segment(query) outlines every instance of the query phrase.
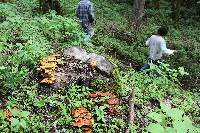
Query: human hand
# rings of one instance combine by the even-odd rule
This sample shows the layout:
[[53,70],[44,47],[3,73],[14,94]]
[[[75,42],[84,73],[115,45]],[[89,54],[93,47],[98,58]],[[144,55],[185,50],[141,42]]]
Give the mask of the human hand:
[[178,50],[174,50],[174,53],[178,53]]
[[173,53],[173,54],[178,53],[178,50],[174,50]]

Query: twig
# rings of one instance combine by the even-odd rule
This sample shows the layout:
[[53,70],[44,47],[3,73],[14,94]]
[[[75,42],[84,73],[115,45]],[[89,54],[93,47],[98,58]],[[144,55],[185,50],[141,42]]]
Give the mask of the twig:
[[[133,125],[134,123],[135,112],[134,111],[134,105],[135,91],[133,87],[130,97],[129,95],[129,97],[128,106],[129,104],[129,108],[130,112],[129,110],[128,123],[129,125]],[[130,133],[130,129],[128,128],[126,128],[125,133]]]

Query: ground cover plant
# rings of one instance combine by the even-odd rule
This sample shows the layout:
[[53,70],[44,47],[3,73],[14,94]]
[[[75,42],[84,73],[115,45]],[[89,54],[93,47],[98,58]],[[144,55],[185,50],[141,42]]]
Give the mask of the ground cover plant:
[[[183,9],[180,10],[180,19],[176,20],[171,18],[172,6],[169,1],[159,1],[159,5],[156,5],[154,1],[147,0],[142,22],[138,28],[131,27],[131,20],[133,4],[132,2],[121,0],[94,0],[95,14],[95,34],[88,47],[83,46],[83,41],[85,34],[82,30],[76,17],[75,10],[77,6],[78,0],[52,0],[51,2],[59,2],[59,9],[58,11],[55,4],[49,5],[48,11],[42,7],[40,0],[22,0],[18,1],[14,0],[5,0],[0,2],[0,114],[0,132],[60,132],[79,133],[83,132],[90,133],[122,133],[126,132],[177,133],[196,133],[200,132],[200,117],[199,72],[199,53],[200,33],[198,17],[198,4],[191,11],[194,15],[189,18],[185,10],[188,10],[185,4],[181,5]],[[114,70],[111,77],[107,80],[94,79],[88,83],[76,82],[72,83],[66,87],[54,88],[50,85],[55,82],[54,72],[65,63],[62,53],[64,49],[75,46],[84,48],[88,52],[94,52],[107,58],[114,66]],[[156,32],[157,28],[163,24],[168,25],[170,31],[167,39],[169,47],[178,49],[179,53],[175,57],[165,58],[166,62],[160,68],[154,65],[150,65],[151,69],[144,72],[137,71],[147,60],[148,49],[145,45],[145,41],[152,33]],[[96,61],[94,60],[88,66],[90,70],[96,70]],[[134,112],[134,120],[130,125],[129,116],[130,111]],[[73,65],[81,68],[79,61],[72,59],[77,64]],[[134,108],[131,109],[129,102],[134,103]],[[133,97],[130,96],[133,91],[134,93]],[[160,6],[158,10],[156,6]],[[158,72],[160,76],[156,76]]]

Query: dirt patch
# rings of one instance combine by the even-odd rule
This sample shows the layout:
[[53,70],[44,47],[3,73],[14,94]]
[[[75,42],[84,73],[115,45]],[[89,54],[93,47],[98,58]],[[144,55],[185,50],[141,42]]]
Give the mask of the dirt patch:
[[108,49],[107,52],[107,54],[111,56],[112,58],[117,59],[127,67],[132,68],[138,71],[139,71],[142,66],[136,61],[129,58],[119,53],[113,49]]

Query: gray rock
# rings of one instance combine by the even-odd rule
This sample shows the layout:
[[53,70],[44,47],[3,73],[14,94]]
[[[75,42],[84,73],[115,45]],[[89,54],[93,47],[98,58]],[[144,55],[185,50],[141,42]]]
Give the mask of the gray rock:
[[106,59],[105,57],[98,55],[94,53],[90,53],[88,56],[89,60],[88,58],[87,64],[88,62],[90,65],[91,61],[95,60],[96,62],[96,66],[100,71],[109,75],[111,75],[113,71],[113,67],[114,68],[111,62]]
[[82,61],[85,62],[88,60],[88,56],[86,51],[84,49],[77,47],[73,47],[71,48],[65,49],[63,53],[63,57],[65,58],[69,58],[73,57],[74,58]]
[[112,74],[113,70],[114,67],[113,67],[112,63],[105,58],[105,57],[98,55],[94,53],[87,54],[86,50],[83,49],[78,47],[71,47],[73,48],[69,48],[65,49],[63,53],[63,56],[67,62],[68,58],[74,58],[74,59],[82,61],[82,62],[90,64],[91,62],[91,61],[95,60],[96,62],[96,68],[102,72],[103,73],[107,74],[109,76]]

